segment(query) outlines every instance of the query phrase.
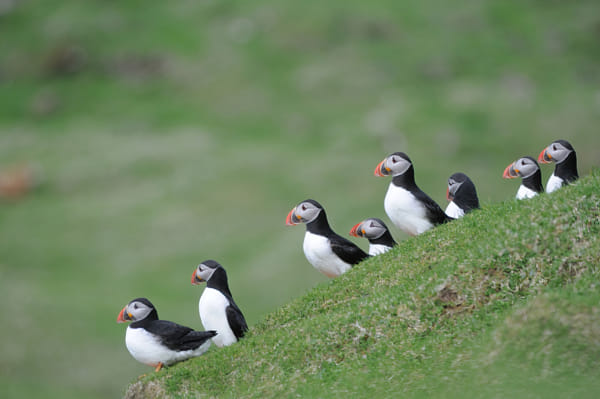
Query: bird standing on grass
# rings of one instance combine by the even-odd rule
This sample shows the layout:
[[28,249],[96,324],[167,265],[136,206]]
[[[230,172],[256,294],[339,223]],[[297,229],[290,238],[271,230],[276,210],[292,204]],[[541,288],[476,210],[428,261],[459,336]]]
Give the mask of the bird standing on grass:
[[368,218],[356,224],[350,231],[351,236],[367,238],[370,244],[368,253],[372,256],[375,256],[386,252],[393,248],[397,244],[384,222],[377,218]]
[[536,161],[531,157],[527,156],[518,159],[506,167],[503,173],[503,178],[510,179],[520,177],[522,178],[522,182],[517,192],[516,197],[518,200],[531,198],[543,192],[543,188],[540,168]]
[[157,312],[152,303],[147,298],[138,298],[133,300],[121,310],[117,318],[118,323],[132,322],[126,329],[126,346],[131,355],[138,361],[149,366],[155,367],[155,371],[159,371],[164,366],[168,366],[177,362],[202,355],[210,347],[210,339],[216,335],[217,331],[196,331],[190,328],[165,320],[159,320]]
[[391,221],[400,229],[410,235],[418,235],[436,226],[453,219],[446,215],[439,205],[419,188],[415,181],[413,164],[408,156],[402,152],[397,152],[390,155],[380,162],[375,169],[374,174],[381,177],[390,175],[394,176],[384,199],[384,208]]
[[564,140],[556,140],[539,153],[538,162],[545,163],[555,162],[555,167],[554,171],[548,180],[546,186],[546,192],[550,193],[578,179],[577,160],[576,153],[570,143]]
[[222,265],[213,260],[206,260],[198,265],[192,274],[191,281],[192,285],[198,285],[205,281],[207,285],[202,294],[199,301],[199,312],[200,318],[205,329],[215,330],[218,334],[213,339],[213,343],[219,347],[231,345],[243,337],[248,328],[246,321],[240,309],[235,302],[228,285],[228,281],[226,272]]
[[286,225],[306,224],[306,231],[303,244],[303,250],[308,261],[318,270],[330,278],[336,277],[350,270],[352,266],[359,263],[370,256],[353,243],[335,233],[330,226],[324,209],[318,202],[311,199],[307,199],[296,206],[287,214]]

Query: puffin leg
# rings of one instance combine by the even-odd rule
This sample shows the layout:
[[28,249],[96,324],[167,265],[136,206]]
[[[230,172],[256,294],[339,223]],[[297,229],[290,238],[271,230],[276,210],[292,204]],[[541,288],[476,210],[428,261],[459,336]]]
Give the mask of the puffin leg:
[[160,371],[163,366],[163,363],[159,362],[156,367],[155,369],[155,373],[156,372]]

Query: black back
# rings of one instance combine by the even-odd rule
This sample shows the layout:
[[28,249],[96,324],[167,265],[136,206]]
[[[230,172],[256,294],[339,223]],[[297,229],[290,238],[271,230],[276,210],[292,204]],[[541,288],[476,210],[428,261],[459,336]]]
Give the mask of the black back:
[[445,223],[454,219],[445,214],[438,204],[419,188],[416,184],[414,176],[414,167],[411,165],[404,174],[393,176],[392,183],[397,186],[405,189],[411,192],[424,206],[426,210],[427,218],[435,225]]
[[397,243],[392,236],[387,226],[382,220],[377,218],[372,219],[375,220],[385,228],[385,232],[377,238],[371,239],[373,238],[368,238],[369,244],[382,245],[389,247],[393,247],[397,245]]
[[328,222],[325,210],[319,203],[313,200],[306,200],[321,209],[318,216],[312,221],[306,224],[306,230],[312,233],[323,236],[329,239],[332,250],[337,256],[345,262],[351,265],[354,265],[359,263],[370,256],[352,242],[336,234],[331,228]]
[[131,323],[130,328],[142,328],[156,336],[162,344],[172,350],[181,351],[196,349],[208,340],[216,335],[216,331],[196,331],[188,327],[169,321],[163,320],[159,320],[157,312],[155,308],[150,301],[145,298],[138,298],[133,301],[139,301],[152,308],[150,314],[144,319]]
[[[229,305],[226,309],[226,314],[229,325],[238,340],[243,337],[248,329],[247,323],[240,308],[239,308],[235,302],[228,286],[227,274],[225,270],[221,265],[214,261],[218,265],[215,271],[207,282],[207,287],[215,289],[221,292],[229,301]],[[211,261],[205,261],[204,264],[213,267],[209,264]]]
[[393,238],[389,230],[386,230],[381,236],[375,239],[368,239],[370,244],[373,244],[384,245],[388,247],[393,247],[397,245],[397,243]]
[[544,190],[542,182],[542,176],[541,171],[538,167],[538,170],[530,176],[526,178],[522,178],[522,184],[526,187],[538,193],[542,193]]
[[[554,175],[561,178],[567,184],[575,181],[578,179],[577,160],[576,153],[573,149],[572,151],[563,162],[559,163],[555,165]],[[572,146],[567,142],[563,140],[556,140],[560,143],[567,148],[572,149]]]
[[455,194],[453,200],[454,203],[466,213],[467,213],[474,209],[479,209],[480,207],[475,185],[467,175],[459,172],[452,175],[450,178],[462,183]]

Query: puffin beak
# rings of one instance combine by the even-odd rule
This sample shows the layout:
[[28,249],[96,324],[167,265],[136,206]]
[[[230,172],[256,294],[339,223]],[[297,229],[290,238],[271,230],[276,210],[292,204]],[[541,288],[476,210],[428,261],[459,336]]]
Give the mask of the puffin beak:
[[288,214],[286,218],[286,225],[288,226],[292,226],[297,224],[299,223],[295,222],[295,218],[296,220],[297,218],[294,213],[295,209],[294,207]]
[[127,313],[126,312],[127,306],[125,306],[120,312],[118,315],[117,319],[117,323],[124,323],[131,319],[130,315]]
[[446,197],[448,201],[452,201],[453,200],[453,196],[450,194],[449,187],[447,187],[446,193]]
[[383,177],[388,173],[384,174],[383,170],[384,170],[389,173],[390,170],[384,166],[384,164],[387,158],[386,158],[378,164],[374,171],[374,175],[379,177]]
[[518,171],[514,169],[514,163],[512,163],[506,167],[503,174],[503,178],[508,179],[510,179],[518,177]]
[[552,157],[551,155],[547,153],[547,148],[544,148],[546,149],[542,150],[538,157],[538,162],[546,164],[551,162],[552,161]]
[[197,270],[194,270],[194,271],[191,277],[191,284],[194,285],[199,285],[199,284],[204,281],[202,279],[197,277],[197,273],[196,275]]
[[[360,222],[353,226],[349,233],[349,235],[356,237],[360,237],[364,233],[361,228],[362,222]],[[362,234],[360,234],[361,232]]]

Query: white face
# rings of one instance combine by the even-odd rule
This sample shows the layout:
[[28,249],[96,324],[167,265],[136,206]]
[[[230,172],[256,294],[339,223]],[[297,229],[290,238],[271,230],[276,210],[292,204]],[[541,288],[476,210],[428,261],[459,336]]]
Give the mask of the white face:
[[361,224],[360,228],[361,234],[365,237],[369,239],[376,239],[382,236],[386,232],[386,228],[382,225],[377,220],[371,219],[367,219]]
[[309,223],[317,218],[322,209],[314,205],[313,203],[305,201],[299,204],[294,210],[292,216],[292,221],[295,223]]
[[127,306],[126,312],[127,314],[126,319],[133,321],[137,321],[145,319],[152,311],[153,309],[144,303],[137,301],[131,301]]
[[212,276],[216,269],[216,268],[208,266],[202,263],[197,267],[195,274],[196,281],[199,282],[208,281]]
[[464,182],[465,181],[459,182],[457,181],[452,178],[448,178],[448,193],[450,197],[449,199],[453,199],[455,197],[456,193],[460,187]]
[[390,174],[394,176],[404,174],[410,167],[412,165],[411,162],[400,156],[396,154],[392,154],[385,159],[382,166],[382,173],[386,175]]
[[521,158],[513,163],[512,167],[515,173],[522,177],[522,178],[526,178],[534,174],[539,168],[536,162],[528,158]]
[[548,146],[546,150],[546,156],[550,160],[559,163],[564,161],[572,151],[560,143],[556,142]]

